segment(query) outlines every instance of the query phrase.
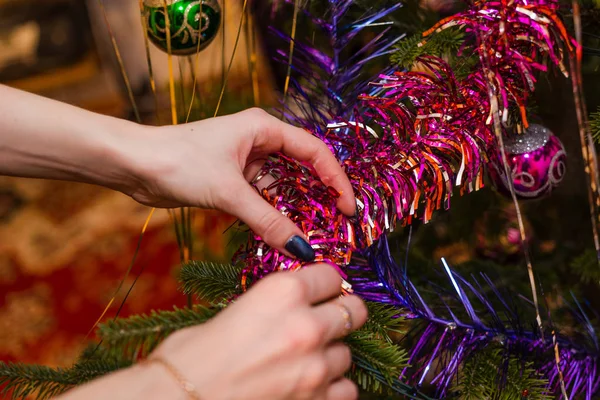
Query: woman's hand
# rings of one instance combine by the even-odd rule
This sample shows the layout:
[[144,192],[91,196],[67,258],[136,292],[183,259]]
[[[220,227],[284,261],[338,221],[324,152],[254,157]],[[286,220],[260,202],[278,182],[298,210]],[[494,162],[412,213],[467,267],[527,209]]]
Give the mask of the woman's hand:
[[266,242],[281,250],[286,249],[294,255],[309,262],[314,258],[314,254],[304,239],[300,229],[262,199],[258,193],[248,184],[255,176],[270,154],[281,152],[297,160],[307,162],[315,168],[323,182],[342,193],[337,205],[345,214],[352,215],[355,211],[355,202],[352,187],[340,165],[325,144],[305,131],[286,124],[258,109],[252,109],[233,115],[211,119],[185,125],[150,128],[128,144],[133,147],[130,152],[138,179],[134,180],[134,185],[124,190],[140,203],[158,207],[176,207],[189,205],[222,210],[241,219]]
[[66,393],[61,400],[119,400],[142,399],[148,400],[183,399],[185,394],[180,379],[190,383],[200,400],[352,400],[357,398],[357,387],[343,375],[351,366],[350,350],[338,340],[363,325],[367,318],[367,308],[357,296],[340,297],[341,277],[333,267],[326,265],[307,266],[298,272],[281,272],[272,274],[259,282],[238,300],[206,324],[181,330],[168,337],[150,356],[164,360],[176,370],[175,376],[160,363],[146,363],[112,374]]
[[[367,317],[366,307],[357,296],[339,298],[341,278],[334,268],[326,265],[315,265],[294,273],[286,272],[274,274],[259,282],[246,294],[207,324],[177,332],[167,339],[153,354],[165,359],[181,372],[194,386],[203,400],[291,400],[295,399],[326,400],[349,400],[357,398],[357,389],[353,383],[342,377],[352,364],[349,348],[337,341],[348,333],[344,311],[349,311],[352,331],[363,325]],[[157,365],[152,373],[169,378],[166,371]]]
[[55,101],[0,85],[0,175],[77,181],[105,186],[126,193],[144,204],[159,207],[188,206],[219,209],[234,215],[246,223],[271,246],[308,261],[314,257],[314,253],[303,237],[301,230],[262,199],[247,182],[253,178],[268,155],[279,152],[312,165],[325,183],[342,193],[337,203],[340,210],[348,215],[355,213],[355,201],[352,187],[344,172],[325,144],[305,131],[282,122],[260,110],[254,109],[231,115],[178,126],[148,127],[90,112]]
[[306,251],[307,244],[298,241],[303,235],[299,228],[261,198],[259,194],[248,184],[255,176],[270,154],[281,152],[297,160],[307,162],[313,166],[325,184],[333,187],[342,193],[337,204],[343,212],[351,216],[355,210],[354,194],[347,177],[335,158],[324,143],[303,130],[286,124],[258,109],[253,109],[236,114],[184,125],[152,128],[150,133],[137,141],[135,157],[139,179],[129,194],[141,203],[157,207],[178,207],[188,205],[225,211],[241,219],[266,242],[281,250],[285,248],[306,261],[314,259]]

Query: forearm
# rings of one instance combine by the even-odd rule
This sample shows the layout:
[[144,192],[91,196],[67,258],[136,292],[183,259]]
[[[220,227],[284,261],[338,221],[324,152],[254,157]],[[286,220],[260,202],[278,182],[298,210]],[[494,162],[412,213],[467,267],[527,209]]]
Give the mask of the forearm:
[[139,365],[123,370],[119,371],[76,388],[60,396],[57,400],[134,400],[138,399],[149,400],[185,400],[185,394],[174,379],[159,365],[155,364],[147,364],[145,365]]
[[141,127],[130,122],[97,114],[55,101],[0,85],[0,175],[67,180],[97,184],[119,190],[128,185],[132,175],[129,151],[133,146],[126,145],[140,135]]

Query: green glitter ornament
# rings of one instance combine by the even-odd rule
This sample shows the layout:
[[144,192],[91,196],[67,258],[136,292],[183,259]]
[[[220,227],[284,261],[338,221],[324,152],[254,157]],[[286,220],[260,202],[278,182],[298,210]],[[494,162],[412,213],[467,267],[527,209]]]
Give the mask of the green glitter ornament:
[[149,39],[163,51],[168,52],[166,21],[168,16],[170,28],[171,53],[175,55],[190,55],[207,47],[217,35],[221,22],[221,9],[217,0],[144,0],[144,9]]

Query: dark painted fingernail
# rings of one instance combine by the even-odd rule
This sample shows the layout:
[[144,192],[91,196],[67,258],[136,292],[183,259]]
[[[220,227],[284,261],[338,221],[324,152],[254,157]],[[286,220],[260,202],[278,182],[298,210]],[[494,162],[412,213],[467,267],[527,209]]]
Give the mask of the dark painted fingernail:
[[289,239],[285,246],[285,249],[300,260],[309,262],[315,260],[315,252],[307,241],[301,237],[296,235]]

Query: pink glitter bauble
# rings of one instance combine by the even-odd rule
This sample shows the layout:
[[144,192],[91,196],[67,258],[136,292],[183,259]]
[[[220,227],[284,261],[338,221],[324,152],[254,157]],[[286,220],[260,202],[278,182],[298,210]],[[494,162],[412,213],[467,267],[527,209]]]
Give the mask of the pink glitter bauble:
[[[566,153],[563,144],[550,130],[540,125],[532,124],[524,133],[505,139],[505,150],[512,182],[518,199],[539,199],[549,194],[564,178],[566,171]],[[489,164],[489,174],[499,192],[510,196],[509,182],[502,161],[501,155],[497,154]]]

